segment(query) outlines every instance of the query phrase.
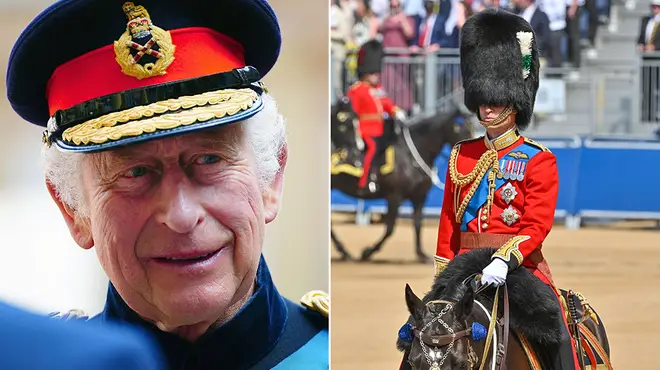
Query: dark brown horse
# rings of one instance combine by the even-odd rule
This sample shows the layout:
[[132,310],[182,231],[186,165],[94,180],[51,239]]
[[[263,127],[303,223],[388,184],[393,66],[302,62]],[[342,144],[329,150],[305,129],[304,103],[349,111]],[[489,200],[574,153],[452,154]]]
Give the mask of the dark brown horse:
[[[512,271],[507,278],[506,289],[500,287],[497,299],[498,309],[493,311],[495,300],[494,287],[479,287],[475,277],[491,260],[493,249],[477,249],[456,257],[436,280],[430,292],[421,301],[406,284],[406,303],[411,316],[400,332],[396,347],[405,353],[401,368],[419,370],[434,369],[479,369],[485,360],[484,369],[498,369],[503,360],[507,370],[538,370],[555,368],[551,354],[558,349],[562,338],[559,327],[563,313],[551,288],[545,284],[524,267]],[[610,348],[603,323],[594,310],[586,301],[581,301],[575,311],[577,325],[570,327],[578,329],[581,347],[585,349],[581,369],[591,369],[593,363],[602,364],[597,368],[612,368],[609,359]],[[497,319],[492,339],[486,352],[486,340],[492,314]],[[528,353],[534,353],[534,361],[529,360]]]
[[[387,199],[388,209],[384,219],[386,226],[385,235],[373,246],[365,249],[362,254],[362,260],[367,260],[380,249],[393,232],[400,206],[405,200],[410,200],[413,206],[413,215],[416,253],[420,262],[429,262],[429,258],[422,251],[420,234],[421,230],[422,211],[433,181],[422,169],[413,156],[404,136],[392,132],[404,130],[399,126],[395,131],[395,125],[401,124],[392,120],[386,120],[386,133],[382,139],[385,144],[380,147],[393,146],[395,155],[395,163],[393,171],[384,175],[375,171],[375,181],[378,185],[378,191],[366,195],[358,190],[358,177],[353,174],[339,173],[331,175],[331,188],[336,189],[351,197],[365,199]],[[474,131],[472,125],[473,114],[460,104],[453,104],[448,111],[424,118],[409,127],[410,138],[420,158],[430,170],[433,166],[434,161],[446,144],[452,146],[459,141],[472,137]],[[356,144],[356,134],[357,118],[351,107],[350,102],[344,98],[331,108],[331,132],[333,152],[335,156],[341,155],[345,162],[356,162],[362,159],[363,154]],[[351,257],[331,229],[331,236],[336,248],[342,255],[343,260]],[[377,167],[378,153],[372,167]],[[459,125],[460,118],[465,120]]]

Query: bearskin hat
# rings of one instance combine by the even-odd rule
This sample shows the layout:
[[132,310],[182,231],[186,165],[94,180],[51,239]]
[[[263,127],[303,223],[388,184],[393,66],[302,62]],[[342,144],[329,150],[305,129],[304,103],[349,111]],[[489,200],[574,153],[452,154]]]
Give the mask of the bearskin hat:
[[360,77],[365,74],[376,73],[381,73],[382,61],[384,57],[383,45],[378,40],[371,40],[363,44],[358,53],[357,64],[358,62],[358,74]]
[[472,111],[478,114],[481,105],[500,106],[513,105],[517,112],[516,123],[519,129],[523,130],[529,125],[532,115],[539,83],[539,54],[534,31],[528,22],[519,16],[504,10],[496,9],[487,9],[468,18],[461,29],[460,60],[464,91],[465,105]]

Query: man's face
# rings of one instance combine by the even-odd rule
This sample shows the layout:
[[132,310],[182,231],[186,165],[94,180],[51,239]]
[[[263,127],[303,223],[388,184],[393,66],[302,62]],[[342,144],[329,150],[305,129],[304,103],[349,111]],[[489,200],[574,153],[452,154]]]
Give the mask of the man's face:
[[259,186],[254,155],[243,128],[239,123],[222,128],[153,141],[129,147],[87,156],[84,161],[84,194],[89,211],[89,230],[101,264],[121,296],[131,308],[147,319],[166,322],[169,326],[190,325],[203,321],[215,321],[247,296],[252,286],[258,265],[266,223],[271,221],[275,207]]
[[651,8],[652,14],[656,15],[660,13],[660,5],[651,5]]
[[365,80],[370,84],[375,85],[379,84],[380,80],[380,74],[378,73],[371,73],[366,75],[365,76]]
[[523,9],[527,8],[530,4],[528,0],[514,0],[514,5],[519,8]]

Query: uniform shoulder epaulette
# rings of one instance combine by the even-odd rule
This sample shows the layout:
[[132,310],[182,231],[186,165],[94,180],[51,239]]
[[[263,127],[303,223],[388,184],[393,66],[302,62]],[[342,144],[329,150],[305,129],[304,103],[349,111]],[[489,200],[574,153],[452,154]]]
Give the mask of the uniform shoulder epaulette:
[[525,137],[524,138],[524,142],[529,144],[545,152],[552,152],[547,147],[529,138]]
[[328,294],[322,291],[318,290],[314,290],[307,293],[301,298],[300,303],[305,307],[311,310],[319,313],[325,317],[329,317],[329,309],[330,303]]
[[455,144],[454,145],[452,149],[455,150],[461,146],[462,145],[474,142],[481,140],[483,140],[483,136],[480,136],[480,137],[464,139],[459,141]]
[[483,140],[483,136],[478,136],[480,137],[473,138],[469,138],[462,140],[458,141],[454,146],[456,146],[460,144],[462,144],[479,141],[479,140]]
[[348,90],[351,90],[358,87],[362,85],[364,83],[361,81],[357,81],[351,85]]
[[51,318],[67,321],[70,320],[79,320],[88,321],[89,317],[83,310],[77,309],[72,309],[67,312],[52,312],[47,316]]

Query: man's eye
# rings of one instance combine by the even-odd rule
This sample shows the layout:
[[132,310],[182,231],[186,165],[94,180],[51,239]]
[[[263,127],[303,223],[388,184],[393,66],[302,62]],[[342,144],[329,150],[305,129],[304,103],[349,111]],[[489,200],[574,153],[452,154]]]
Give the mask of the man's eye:
[[125,176],[130,178],[134,178],[141,177],[145,175],[149,172],[148,168],[143,166],[139,166],[135,167],[130,169],[131,170],[126,171]]
[[195,164],[202,164],[200,165],[207,164],[211,164],[216,163],[220,161],[220,157],[216,155],[202,155],[195,160]]

